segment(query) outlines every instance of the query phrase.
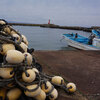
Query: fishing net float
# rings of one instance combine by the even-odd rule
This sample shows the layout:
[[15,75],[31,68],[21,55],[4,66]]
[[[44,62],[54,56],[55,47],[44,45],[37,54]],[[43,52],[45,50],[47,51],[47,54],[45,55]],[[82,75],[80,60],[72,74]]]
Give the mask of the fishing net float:
[[33,55],[34,49],[33,48],[29,49],[28,46],[28,42],[27,38],[23,35],[22,35],[11,26],[4,20],[0,19],[0,96],[2,99],[3,100],[20,100],[20,98],[22,95],[32,99],[35,100],[47,100],[45,99],[53,100],[57,99],[59,94],[56,88],[56,87],[59,88],[63,89],[66,93],[74,93],[76,90],[76,85],[73,83],[69,83],[65,82],[63,78],[60,76],[48,75],[42,72],[42,66],[38,63]]

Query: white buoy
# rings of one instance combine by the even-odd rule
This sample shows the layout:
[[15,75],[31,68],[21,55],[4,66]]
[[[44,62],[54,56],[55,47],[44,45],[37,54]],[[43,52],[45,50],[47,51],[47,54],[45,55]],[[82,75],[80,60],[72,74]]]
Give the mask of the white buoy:
[[5,21],[1,20],[0,19],[0,23],[1,25],[5,25],[7,23]]
[[36,100],[45,100],[46,98],[46,94],[42,89],[40,93],[40,94],[35,97]]
[[24,56],[20,51],[16,50],[10,50],[8,51],[7,52],[6,56],[6,60],[8,63],[15,64],[22,63],[24,59]]
[[32,55],[29,53],[25,52],[24,54],[23,52],[24,58],[25,56],[24,61],[26,59],[28,65],[31,65],[32,63]]
[[55,84],[55,85],[59,85],[64,84],[64,79],[60,76],[54,76],[53,78],[52,76],[51,82]]
[[11,32],[11,28],[9,26],[5,26],[7,27],[4,27],[3,31],[6,33],[8,33],[10,36]]
[[24,51],[25,52],[27,52],[28,46],[24,43],[22,41],[20,45]]
[[[26,91],[28,90],[24,91],[25,95],[30,97],[34,97],[40,94],[41,90],[40,86],[38,89],[32,92]],[[35,89],[37,86],[37,84],[32,85],[26,86],[26,88],[32,90],[30,89]]]
[[12,88],[14,89],[9,90],[7,94],[7,96],[8,100],[16,100],[20,97],[22,93],[20,89],[16,88]]
[[0,68],[0,76],[3,78],[8,79],[14,76],[14,72],[13,74],[12,70],[13,72],[13,68]]
[[58,92],[54,87],[54,89],[51,93],[49,97],[50,100],[56,100],[58,96]]
[[1,54],[5,55],[7,52],[7,51],[11,50],[15,50],[15,46],[12,44],[3,44],[2,47],[2,51],[0,51]]
[[17,34],[17,32],[13,30],[11,32],[12,36],[13,34]]
[[28,45],[28,41],[25,35],[22,35],[22,39],[25,44]]
[[24,81],[29,83],[34,81],[36,77],[35,71],[34,73],[32,69],[29,69],[27,70],[26,71],[28,75],[28,77],[25,73],[24,71],[22,74],[22,78]]
[[50,92],[51,88],[52,90],[52,85],[48,80],[47,82],[42,84],[41,87],[42,90],[46,93]]
[[5,35],[6,35],[6,32],[2,31],[0,32]]
[[33,71],[39,74],[39,73],[38,69],[34,68],[32,68]]
[[13,37],[17,39],[16,40],[18,43],[20,40],[20,36],[17,34],[12,34]]
[[68,83],[66,87],[67,87],[68,91],[68,92],[73,93],[76,91],[76,85],[73,83]]

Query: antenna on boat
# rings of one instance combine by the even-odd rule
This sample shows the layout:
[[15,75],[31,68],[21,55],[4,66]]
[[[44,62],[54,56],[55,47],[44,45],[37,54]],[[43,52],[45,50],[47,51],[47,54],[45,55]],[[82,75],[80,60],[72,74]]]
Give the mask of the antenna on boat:
[[64,40],[65,38],[63,35],[61,40],[60,38],[60,42],[62,42],[63,38]]

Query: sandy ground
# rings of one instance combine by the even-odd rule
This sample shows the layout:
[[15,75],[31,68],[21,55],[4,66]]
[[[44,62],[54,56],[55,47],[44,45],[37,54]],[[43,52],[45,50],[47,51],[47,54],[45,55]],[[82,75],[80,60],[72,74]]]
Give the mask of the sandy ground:
[[59,96],[58,100],[100,100],[100,52],[96,51],[35,51],[35,56],[37,60],[41,65],[42,63],[43,68],[43,72],[48,74],[55,75],[60,75],[70,82],[74,82],[77,86],[78,90],[77,91],[74,95],[69,95],[67,94],[62,90],[59,91]]

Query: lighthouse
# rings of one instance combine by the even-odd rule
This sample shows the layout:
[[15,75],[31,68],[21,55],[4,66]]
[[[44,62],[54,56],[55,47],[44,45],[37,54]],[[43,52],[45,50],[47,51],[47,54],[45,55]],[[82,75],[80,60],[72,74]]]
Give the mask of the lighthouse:
[[50,24],[50,18],[48,21],[48,24]]

